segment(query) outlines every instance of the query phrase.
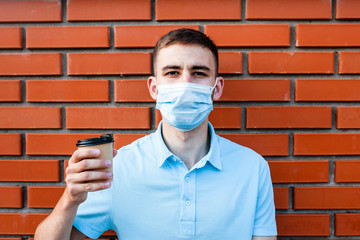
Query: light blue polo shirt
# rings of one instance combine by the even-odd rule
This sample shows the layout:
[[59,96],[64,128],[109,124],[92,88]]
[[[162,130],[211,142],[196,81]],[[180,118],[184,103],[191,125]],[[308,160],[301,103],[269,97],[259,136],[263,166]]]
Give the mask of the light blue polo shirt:
[[190,171],[181,160],[170,152],[163,141],[160,124],[156,132],[137,140],[131,144],[120,149],[114,160],[114,180],[110,189],[89,193],[86,201],[79,206],[74,226],[90,238],[98,238],[104,231],[112,229],[117,233],[119,240],[222,240],[242,240],[251,239],[253,235],[260,236],[277,236],[272,184],[268,164],[261,156],[248,148],[241,146],[215,134],[213,127],[209,124],[211,136],[210,150]]

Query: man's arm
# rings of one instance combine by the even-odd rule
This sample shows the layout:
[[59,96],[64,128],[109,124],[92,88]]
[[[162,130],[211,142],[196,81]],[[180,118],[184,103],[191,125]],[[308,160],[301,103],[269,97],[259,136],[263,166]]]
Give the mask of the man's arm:
[[[86,236],[76,229],[73,225],[79,205],[86,200],[88,192],[102,190],[110,187],[110,181],[112,176],[109,177],[106,172],[100,171],[98,170],[110,167],[111,162],[106,160],[92,159],[100,155],[100,151],[93,149],[80,149],[75,151],[71,158],[70,157],[68,168],[65,170],[67,175],[66,180],[67,186],[60,200],[52,212],[37,228],[35,234],[35,240],[69,240],[83,240]],[[116,150],[114,150],[114,155],[116,155]]]
[[253,235],[252,240],[275,240],[278,238],[275,236],[254,236]]
[[35,240],[48,239],[62,239],[79,240],[83,240],[86,236],[79,231],[74,227],[72,225],[74,221],[76,214],[77,210],[77,206],[69,204],[67,201],[66,191],[63,195],[56,206],[52,212],[38,227],[35,233]]

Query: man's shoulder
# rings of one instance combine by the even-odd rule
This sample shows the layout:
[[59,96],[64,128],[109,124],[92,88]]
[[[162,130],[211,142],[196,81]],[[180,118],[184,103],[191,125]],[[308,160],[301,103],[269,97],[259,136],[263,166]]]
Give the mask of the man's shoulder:
[[264,167],[267,163],[265,159],[258,153],[252,149],[248,147],[241,145],[226,138],[221,136],[216,135],[218,140],[220,152],[221,160],[222,158],[223,163],[227,162],[235,165],[239,164],[239,166],[250,165],[254,167]]
[[152,141],[152,134],[150,134],[137,139],[129,144],[121,147],[118,151],[114,161],[114,167],[118,165],[120,166],[131,164],[129,165],[134,165],[140,164],[152,157],[154,149],[154,145]]
[[122,146],[119,150],[119,151],[124,152],[134,151],[139,150],[143,148],[152,147],[152,135],[153,133],[146,135],[135,140],[129,144],[127,145]]

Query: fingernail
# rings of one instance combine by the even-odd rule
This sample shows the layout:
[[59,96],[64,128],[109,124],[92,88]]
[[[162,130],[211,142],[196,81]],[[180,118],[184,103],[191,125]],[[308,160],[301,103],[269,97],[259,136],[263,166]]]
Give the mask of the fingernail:
[[109,182],[105,182],[105,187],[110,187],[111,183]]
[[110,167],[111,165],[111,161],[110,160],[106,160],[105,163],[107,167]]
[[93,155],[99,155],[100,154],[100,150],[96,149],[93,150]]
[[107,173],[108,178],[112,178],[113,174],[110,172]]

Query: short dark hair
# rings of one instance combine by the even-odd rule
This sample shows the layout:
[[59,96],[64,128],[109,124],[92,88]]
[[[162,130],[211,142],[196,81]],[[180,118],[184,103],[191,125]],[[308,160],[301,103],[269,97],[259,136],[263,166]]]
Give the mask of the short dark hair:
[[169,46],[174,44],[189,45],[193,44],[201,46],[206,48],[210,50],[214,56],[215,64],[215,70],[216,76],[218,71],[218,51],[216,46],[210,38],[203,33],[199,31],[191,29],[185,28],[180,28],[182,29],[177,29],[169,32],[165,35],[159,39],[153,51],[153,69],[155,70],[155,64],[158,54],[161,49]]

